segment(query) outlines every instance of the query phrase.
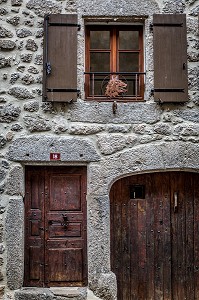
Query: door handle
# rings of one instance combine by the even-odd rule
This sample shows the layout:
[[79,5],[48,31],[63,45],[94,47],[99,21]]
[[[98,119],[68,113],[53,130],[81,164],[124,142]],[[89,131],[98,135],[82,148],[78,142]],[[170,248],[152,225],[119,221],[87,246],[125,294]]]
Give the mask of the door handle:
[[68,225],[68,218],[66,214],[62,214],[64,221],[62,224],[64,227],[66,229]]
[[64,222],[57,220],[50,220],[48,221],[49,225],[57,224],[61,224],[59,225],[64,226],[65,230],[68,226],[68,219],[67,215],[63,214],[62,213],[63,221]]
[[176,192],[174,192],[174,213],[176,213],[178,208],[178,193]]

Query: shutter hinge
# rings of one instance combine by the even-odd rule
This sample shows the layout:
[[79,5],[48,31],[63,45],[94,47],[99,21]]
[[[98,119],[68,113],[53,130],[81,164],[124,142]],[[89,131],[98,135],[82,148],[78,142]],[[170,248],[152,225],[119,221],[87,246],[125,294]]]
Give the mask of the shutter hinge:
[[153,27],[155,26],[156,27],[183,27],[183,23],[151,23],[149,26],[150,30],[153,31]]
[[75,92],[80,93],[80,90],[79,89],[75,89],[69,88],[71,89],[67,88],[63,89],[59,88],[47,88],[47,92]]
[[46,65],[46,74],[49,75],[51,74],[52,68],[50,62],[47,62]]
[[156,89],[151,89],[151,94],[154,95],[154,92],[180,92],[184,93],[186,91],[182,88],[154,88]]
[[69,27],[77,27],[79,32],[81,28],[81,25],[80,24],[72,23],[54,23],[48,22],[48,26],[60,26],[64,27],[62,26]]
[[53,22],[49,22],[49,15],[47,15],[46,14],[45,19],[47,22],[48,26],[62,26],[77,27],[79,32],[80,28],[81,30],[81,26],[80,24],[72,23],[67,23]]

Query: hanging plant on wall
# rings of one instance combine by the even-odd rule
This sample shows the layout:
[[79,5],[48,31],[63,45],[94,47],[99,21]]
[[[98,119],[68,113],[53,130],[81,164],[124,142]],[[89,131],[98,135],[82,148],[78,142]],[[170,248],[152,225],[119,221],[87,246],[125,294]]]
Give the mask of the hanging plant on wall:
[[126,83],[119,79],[118,75],[112,75],[111,78],[108,83],[105,89],[105,95],[110,98],[114,98],[123,96],[127,91],[127,83]]

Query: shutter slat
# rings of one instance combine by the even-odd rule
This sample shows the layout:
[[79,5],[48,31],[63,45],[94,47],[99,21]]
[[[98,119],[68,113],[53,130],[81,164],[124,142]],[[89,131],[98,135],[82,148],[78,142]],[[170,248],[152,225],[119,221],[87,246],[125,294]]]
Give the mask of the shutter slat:
[[[44,101],[68,102],[73,101],[77,99],[77,32],[78,28],[77,21],[77,14],[66,15],[62,15],[56,14],[54,15],[49,15],[45,24],[44,67]],[[48,75],[46,71],[46,64],[49,64],[51,70],[49,70],[50,74]]]
[[154,28],[153,26],[154,41],[154,95],[155,101],[166,102],[184,102],[188,101],[188,93],[187,70],[187,52],[186,29],[186,16],[183,14],[174,15],[166,14],[164,15],[158,14],[153,16]]

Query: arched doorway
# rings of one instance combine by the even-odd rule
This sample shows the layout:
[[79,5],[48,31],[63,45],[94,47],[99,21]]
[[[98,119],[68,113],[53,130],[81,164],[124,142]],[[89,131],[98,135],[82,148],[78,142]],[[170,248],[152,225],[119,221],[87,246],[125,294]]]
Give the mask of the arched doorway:
[[162,172],[160,173],[141,174],[123,178],[114,183],[110,192],[111,216],[111,269],[116,274],[118,289],[118,300],[152,300],[156,299],[169,300],[195,300],[199,299],[199,174],[188,172]]

